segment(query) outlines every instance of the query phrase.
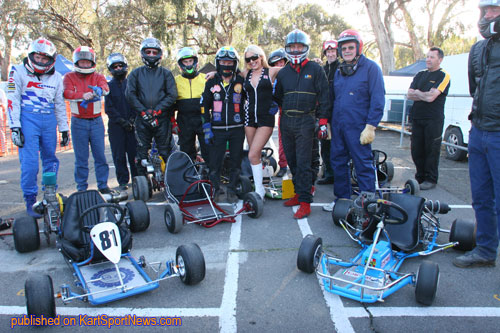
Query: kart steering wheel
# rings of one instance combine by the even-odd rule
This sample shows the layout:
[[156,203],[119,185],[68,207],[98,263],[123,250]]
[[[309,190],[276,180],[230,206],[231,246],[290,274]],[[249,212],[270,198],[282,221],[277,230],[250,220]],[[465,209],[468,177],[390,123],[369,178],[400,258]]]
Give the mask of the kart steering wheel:
[[374,161],[376,166],[378,166],[384,163],[387,159],[387,154],[383,151],[374,149],[372,152],[373,154]]
[[268,158],[272,156],[274,152],[272,148],[270,147],[264,147],[262,148],[261,157],[264,158]]
[[[125,213],[123,208],[119,205],[114,203],[101,203],[87,209],[83,211],[79,219],[79,225],[82,225],[84,221],[84,218],[91,212],[98,209],[106,207],[117,209],[120,214],[120,218],[115,222],[117,223],[115,224],[119,226],[123,221],[125,217]],[[89,233],[93,226],[84,226],[83,229]]]
[[198,163],[194,163],[190,166],[185,169],[182,176],[185,181],[189,183],[192,183],[201,179],[200,175],[196,171],[196,175],[188,175],[187,173],[191,168],[195,168],[200,165],[204,165],[207,163],[203,162],[196,162]]
[[[364,202],[363,208],[366,214],[374,217],[378,220],[382,220],[384,217],[384,223],[389,224],[401,224],[405,223],[408,219],[408,215],[406,211],[402,207],[395,203],[387,200],[381,199],[371,199]],[[390,208],[395,210],[402,216],[396,216],[390,214]]]

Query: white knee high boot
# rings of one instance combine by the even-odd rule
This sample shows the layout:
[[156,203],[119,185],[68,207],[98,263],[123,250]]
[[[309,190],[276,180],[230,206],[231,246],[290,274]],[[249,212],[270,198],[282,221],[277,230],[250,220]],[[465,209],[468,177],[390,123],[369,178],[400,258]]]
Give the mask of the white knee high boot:
[[255,187],[255,192],[259,194],[262,199],[264,199],[265,194],[265,190],[263,186],[263,174],[262,163],[260,163],[256,165],[251,165],[253,176],[254,183]]

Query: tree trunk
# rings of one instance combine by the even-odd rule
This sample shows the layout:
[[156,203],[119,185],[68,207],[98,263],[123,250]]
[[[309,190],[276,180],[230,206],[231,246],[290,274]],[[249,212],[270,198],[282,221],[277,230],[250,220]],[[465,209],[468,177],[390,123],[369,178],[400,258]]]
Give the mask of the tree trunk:
[[8,79],[8,69],[10,64],[10,60],[12,49],[12,39],[7,36],[4,36],[5,40],[5,45],[3,57],[0,53],[0,81],[7,81]]
[[415,30],[415,24],[408,10],[405,5],[405,2],[402,0],[396,0],[399,9],[402,11],[405,23],[408,33],[410,41],[411,48],[413,52],[413,61],[417,61],[425,57],[421,47],[417,36]]

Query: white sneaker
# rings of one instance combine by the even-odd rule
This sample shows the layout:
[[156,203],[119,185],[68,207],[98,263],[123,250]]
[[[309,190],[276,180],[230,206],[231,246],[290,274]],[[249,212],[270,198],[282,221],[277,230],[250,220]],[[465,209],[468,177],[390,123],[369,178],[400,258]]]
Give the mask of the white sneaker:
[[327,204],[322,207],[323,210],[328,212],[332,212],[335,204],[335,201],[333,201],[329,204]]

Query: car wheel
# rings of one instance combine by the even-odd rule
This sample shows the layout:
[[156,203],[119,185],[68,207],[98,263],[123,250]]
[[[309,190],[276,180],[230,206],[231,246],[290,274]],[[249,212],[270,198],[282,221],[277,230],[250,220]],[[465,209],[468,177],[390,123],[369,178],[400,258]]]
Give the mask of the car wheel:
[[[463,136],[461,130],[455,127],[450,127],[446,132],[445,137],[445,141],[455,145],[464,147]],[[467,151],[459,149],[458,148],[446,145],[445,152],[446,150],[446,157],[450,160],[461,161],[465,159],[467,155]]]

